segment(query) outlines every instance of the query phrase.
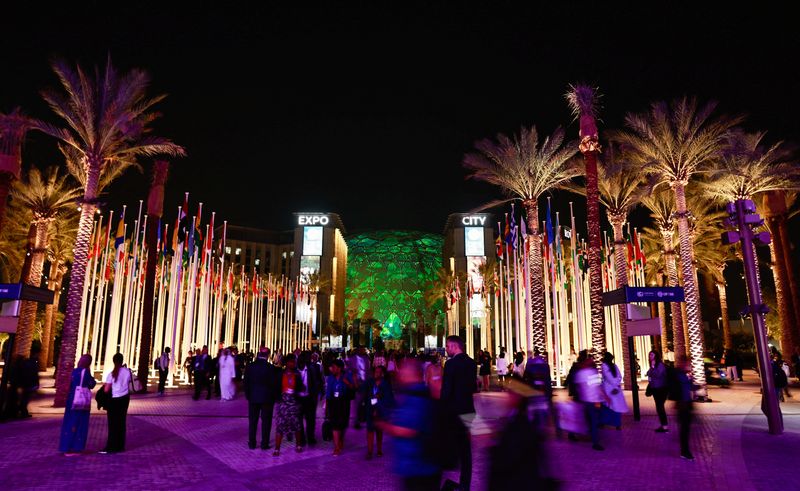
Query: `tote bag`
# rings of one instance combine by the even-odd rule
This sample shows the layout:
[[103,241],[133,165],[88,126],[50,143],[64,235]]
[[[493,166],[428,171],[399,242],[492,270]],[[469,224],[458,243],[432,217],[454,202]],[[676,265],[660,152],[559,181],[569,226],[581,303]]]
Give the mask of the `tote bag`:
[[91,407],[92,393],[90,389],[86,387],[83,387],[83,382],[86,369],[83,369],[81,373],[80,383],[75,389],[72,406],[71,409],[75,411],[89,411]]

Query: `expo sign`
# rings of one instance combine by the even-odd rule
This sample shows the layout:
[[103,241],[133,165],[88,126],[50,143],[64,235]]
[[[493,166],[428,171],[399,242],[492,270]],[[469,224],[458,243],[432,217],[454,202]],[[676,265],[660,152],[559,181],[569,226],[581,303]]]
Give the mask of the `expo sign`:
[[487,216],[464,216],[461,221],[463,225],[468,226],[475,226],[477,225],[484,226]]
[[324,215],[299,215],[298,220],[298,224],[302,226],[307,226],[320,225],[324,226],[329,224],[329,217]]

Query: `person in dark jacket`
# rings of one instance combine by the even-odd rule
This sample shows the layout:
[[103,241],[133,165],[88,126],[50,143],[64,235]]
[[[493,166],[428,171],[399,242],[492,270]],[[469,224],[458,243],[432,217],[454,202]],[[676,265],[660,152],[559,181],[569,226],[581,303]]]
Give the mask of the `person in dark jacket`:
[[367,428],[367,460],[372,458],[375,441],[377,441],[377,455],[382,456],[383,433],[379,426],[375,425],[377,421],[387,420],[389,412],[394,405],[394,396],[391,384],[386,377],[385,366],[378,365],[373,368],[373,376],[364,384],[364,398],[366,405],[365,416],[365,420]]
[[692,384],[691,375],[691,366],[685,358],[677,361],[676,367],[672,372],[669,382],[670,386],[669,392],[671,397],[675,402],[679,427],[681,454],[681,458],[691,461],[695,459],[694,458],[689,448],[690,426],[691,426],[693,403],[693,392],[697,387]]
[[207,400],[211,398],[211,382],[210,377],[212,374],[212,366],[213,362],[208,353],[208,347],[204,345],[201,353],[199,349],[195,357],[193,370],[195,389],[193,399],[198,400],[203,389],[207,389]]
[[455,435],[454,445],[459,449],[460,475],[459,489],[468,491],[470,488],[472,472],[472,458],[470,433],[464,421],[471,423],[475,415],[473,396],[477,389],[477,364],[464,351],[464,341],[458,336],[448,336],[446,343],[446,351],[450,359],[445,363],[443,375],[441,399],[445,409],[451,416],[461,418],[461,423]]
[[270,352],[268,348],[262,348],[258,354],[256,360],[246,368],[244,376],[244,389],[246,398],[248,402],[248,418],[249,422],[248,445],[250,449],[256,449],[256,432],[260,416],[261,422],[261,449],[265,450],[271,448],[269,443],[272,424],[274,405],[278,391],[277,382],[279,374],[277,368],[267,362]]
[[302,353],[298,361],[298,367],[303,383],[304,388],[300,393],[298,398],[301,409],[301,435],[305,443],[312,445],[317,443],[315,433],[318,401],[323,388],[323,379],[320,365],[315,361],[311,353],[306,351]]

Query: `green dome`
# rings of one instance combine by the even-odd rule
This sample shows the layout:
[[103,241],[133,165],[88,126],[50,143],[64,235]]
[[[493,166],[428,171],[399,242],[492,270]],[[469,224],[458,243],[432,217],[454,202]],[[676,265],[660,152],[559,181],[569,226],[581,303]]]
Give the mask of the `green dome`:
[[429,320],[432,313],[441,309],[441,305],[434,305],[432,309],[426,305],[425,293],[435,281],[442,265],[441,260],[443,237],[435,234],[412,231],[374,231],[347,236],[348,255],[347,280],[345,294],[347,308],[356,310],[356,318],[362,318],[367,310],[372,310],[372,316],[383,326],[381,337],[394,340],[401,336],[402,326],[416,320],[418,310]]

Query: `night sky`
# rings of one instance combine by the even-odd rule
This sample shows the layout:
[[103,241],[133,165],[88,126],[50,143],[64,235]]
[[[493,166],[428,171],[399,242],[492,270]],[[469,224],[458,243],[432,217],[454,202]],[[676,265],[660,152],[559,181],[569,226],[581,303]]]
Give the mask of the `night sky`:
[[[102,64],[109,53],[120,68],[142,67],[153,75],[152,93],[168,93],[156,131],[187,147],[189,157],[175,161],[168,184],[165,208],[171,215],[189,190],[194,207],[197,199],[232,223],[274,229],[289,229],[293,211],[338,211],[348,229],[403,228],[440,232],[449,213],[469,210],[498,196],[495,188],[466,180],[460,161],[475,140],[535,123],[544,134],[563,124],[574,139],[578,134],[562,95],[570,82],[584,81],[598,86],[604,95],[601,129],[620,126],[626,111],[642,111],[650,101],[688,94],[718,99],[724,112],[749,114],[747,129],[767,129],[773,139],[798,140],[799,83],[796,61],[800,39],[787,11],[758,12],[725,5],[721,8],[693,4],[687,8],[664,4],[652,11],[628,8],[615,10],[556,2],[530,10],[488,8],[489,1],[463,8],[458,1],[400,10],[374,7],[368,2],[319,9],[213,4],[181,8],[133,1],[115,11],[110,2],[84,2],[84,7],[38,5],[26,12],[5,11],[0,110],[7,111],[20,104],[31,115],[53,120],[37,91],[58,84],[47,63],[55,55],[87,65]],[[149,162],[143,175],[132,171],[117,182],[107,199],[111,208],[138,203],[147,193]],[[32,133],[25,150],[25,164],[45,165],[59,160],[52,139]],[[568,197],[557,196],[556,208],[566,212]]]

